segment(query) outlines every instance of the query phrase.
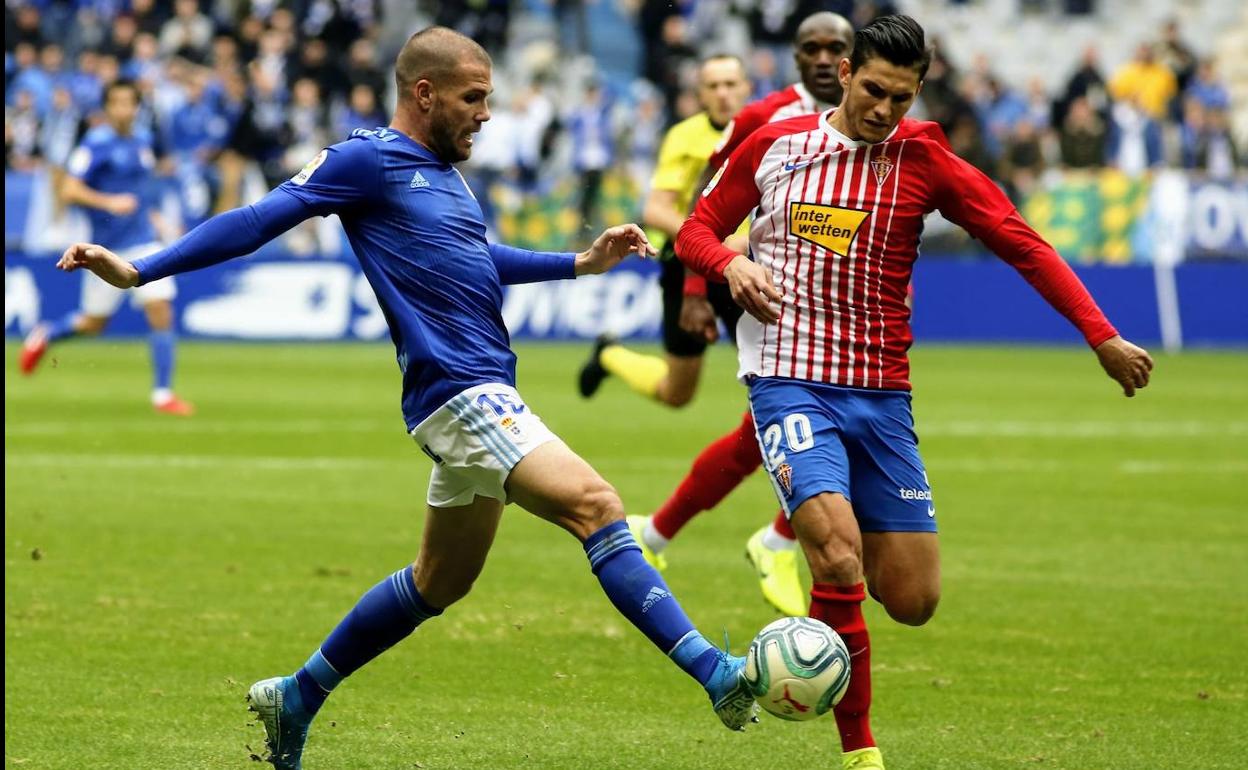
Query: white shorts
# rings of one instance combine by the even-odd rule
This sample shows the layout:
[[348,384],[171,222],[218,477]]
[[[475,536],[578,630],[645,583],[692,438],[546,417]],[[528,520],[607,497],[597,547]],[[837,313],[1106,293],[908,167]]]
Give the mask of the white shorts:
[[[133,306],[139,308],[151,302],[163,300],[170,301],[176,296],[176,284],[171,276],[129,290],[116,288],[99,278],[89,271],[84,270],[80,310],[87,315],[101,317],[109,317],[119,309],[127,293],[130,292]],[[162,248],[158,243],[148,243],[117,252],[120,258],[131,261],[153,254]]]
[[525,404],[515,388],[501,383],[473,386],[454,397],[414,428],[410,434],[420,448],[436,462],[430,480],[427,498],[428,505],[439,507],[467,505],[478,495],[507,502],[505,483],[512,470],[520,460],[542,444],[558,439]]

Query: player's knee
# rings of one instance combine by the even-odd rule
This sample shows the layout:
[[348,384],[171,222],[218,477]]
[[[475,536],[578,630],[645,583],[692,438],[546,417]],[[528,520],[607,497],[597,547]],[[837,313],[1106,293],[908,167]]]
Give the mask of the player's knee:
[[812,579],[816,582],[822,582],[840,585],[849,585],[861,579],[862,565],[860,556],[847,543],[833,542],[808,551]]
[[693,400],[694,392],[690,390],[671,389],[660,393],[661,400],[667,405],[674,408],[681,408],[687,405]]
[[99,335],[105,328],[108,321],[107,317],[89,315],[80,317],[77,323],[77,330],[80,334],[89,335]]
[[604,526],[624,518],[624,509],[622,501],[615,489],[603,479],[596,479],[595,481],[587,483],[576,504],[574,514],[586,537]]
[[919,627],[929,621],[934,614],[939,601],[939,590],[931,588],[887,592],[881,594],[881,601],[891,618],[901,623]]

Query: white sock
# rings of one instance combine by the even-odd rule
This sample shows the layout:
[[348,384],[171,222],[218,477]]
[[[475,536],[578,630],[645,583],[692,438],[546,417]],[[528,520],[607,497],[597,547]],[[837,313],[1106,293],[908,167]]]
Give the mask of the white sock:
[[762,541],[763,546],[769,550],[775,551],[786,550],[792,550],[796,545],[796,541],[788,538],[778,532],[773,524],[768,526],[763,536]]
[[173,393],[171,389],[167,388],[157,388],[152,391],[151,399],[154,406],[158,406],[162,405],[170,401],[173,397]]
[[668,544],[671,541],[656,530],[653,524],[653,517],[649,517],[643,530],[642,534],[642,538],[646,545],[656,554],[661,552]]

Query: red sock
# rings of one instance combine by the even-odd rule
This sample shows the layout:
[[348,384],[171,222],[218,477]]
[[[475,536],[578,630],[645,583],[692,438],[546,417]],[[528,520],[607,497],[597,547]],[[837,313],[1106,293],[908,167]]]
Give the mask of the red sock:
[[744,419],[737,428],[708,445],[694,461],[690,471],[669,498],[653,516],[652,522],[656,530],[665,537],[670,539],[697,514],[714,507],[761,465],[761,456],[751,413],[746,412]]
[[865,598],[863,582],[846,588],[823,582],[812,585],[810,617],[820,620],[836,630],[845,642],[851,655],[851,676],[848,688],[843,698],[833,709],[844,753],[876,745],[869,726],[869,711],[871,699],[870,650],[868,633],[860,607]]
[[777,533],[791,540],[797,540],[797,536],[791,526],[789,520],[782,509],[779,510],[773,523],[773,527]]

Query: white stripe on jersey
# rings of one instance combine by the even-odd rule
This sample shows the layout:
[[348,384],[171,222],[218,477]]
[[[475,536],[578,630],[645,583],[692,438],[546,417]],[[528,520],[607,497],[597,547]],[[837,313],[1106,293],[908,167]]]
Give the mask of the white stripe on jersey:
[[[739,323],[740,377],[752,374],[832,382],[855,387],[883,387],[885,318],[881,293],[885,267],[885,248],[892,229],[892,212],[899,189],[901,152],[906,140],[897,143],[896,165],[888,181],[869,196],[868,180],[873,179],[872,145],[852,141],[824,127],[822,120],[819,128],[780,137],[765,153],[753,177],[760,191],[760,209],[765,215],[755,219],[749,235],[754,259],[768,270],[781,296],[780,318],[772,330],[746,314]],[[835,217],[863,212],[841,255],[808,229],[806,236],[792,233],[793,205],[800,204],[834,208],[831,227],[843,227]],[[889,207],[887,222],[876,221],[881,206]]]

